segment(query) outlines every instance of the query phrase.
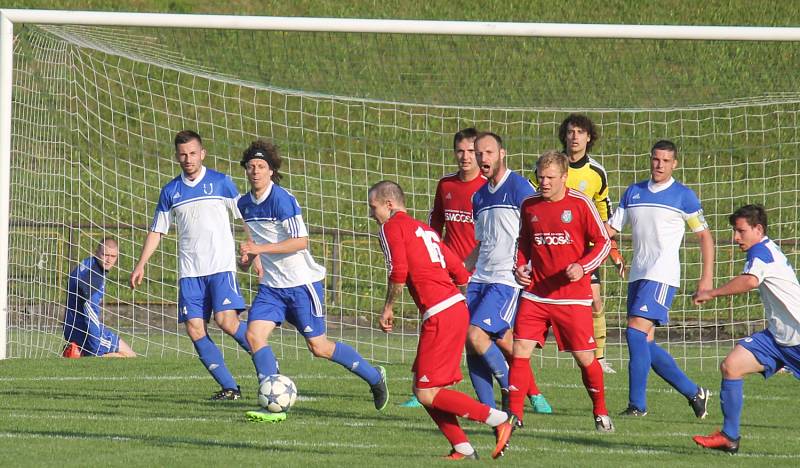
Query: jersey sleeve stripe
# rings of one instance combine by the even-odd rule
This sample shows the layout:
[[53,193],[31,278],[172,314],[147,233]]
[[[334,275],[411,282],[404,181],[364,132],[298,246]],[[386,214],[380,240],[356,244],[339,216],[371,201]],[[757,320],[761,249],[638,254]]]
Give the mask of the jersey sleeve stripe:
[[384,230],[384,226],[381,226],[379,232],[379,238],[380,244],[384,254],[388,275],[391,276],[392,270],[392,262],[391,253],[388,246],[385,236]]

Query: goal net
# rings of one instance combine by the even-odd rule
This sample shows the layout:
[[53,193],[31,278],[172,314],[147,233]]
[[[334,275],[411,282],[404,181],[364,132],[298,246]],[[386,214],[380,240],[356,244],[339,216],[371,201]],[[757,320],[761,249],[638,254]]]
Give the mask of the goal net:
[[[597,41],[586,40],[369,34],[220,31],[28,25],[15,29],[14,50],[7,333],[9,357],[54,357],[60,353],[67,275],[106,235],[119,240],[120,260],[107,279],[103,317],[106,325],[121,334],[137,353],[149,356],[194,355],[193,346],[177,322],[176,235],[171,231],[149,262],[144,284],[134,292],[126,284],[139,254],[162,186],[180,172],[171,143],[175,133],[186,128],[200,132],[207,150],[206,166],[231,175],[242,193],[248,189],[239,161],[243,149],[256,138],[273,139],[284,157],[283,185],[297,197],[310,230],[311,254],[327,268],[326,301],[329,337],[351,343],[370,359],[394,362],[413,359],[420,316],[407,294],[395,311],[401,322],[391,336],[378,331],[377,322],[385,294],[386,272],[375,223],[367,216],[366,190],[381,179],[397,180],[407,193],[410,215],[426,220],[438,178],[455,170],[451,136],[461,128],[472,126],[500,134],[507,143],[509,167],[531,178],[533,161],[545,150],[559,147],[557,128],[568,112],[586,112],[598,126],[601,136],[591,155],[606,167],[613,204],[628,184],[648,178],[650,146],[665,137],[678,143],[680,164],[675,176],[698,193],[717,242],[716,281],[726,280],[740,272],[743,256],[732,242],[726,216],[743,203],[764,203],[771,219],[769,233],[795,262],[800,190],[798,114],[800,94],[778,82],[758,81],[756,89],[732,77],[741,73],[739,60],[764,55],[765,44],[718,45],[720,52],[743,51],[718,66],[718,80],[701,87],[681,78],[690,58],[707,53],[694,43],[670,41]],[[689,301],[699,276],[699,247],[689,232],[682,254],[683,280],[671,313],[671,323],[659,330],[658,339],[685,363],[715,366],[737,339],[764,327],[763,310],[756,294],[713,302],[701,309]],[[624,342],[626,284],[607,264],[602,271],[608,334],[607,358],[621,366],[628,356]],[[636,63],[613,62],[614,51],[631,47],[645,50],[647,58],[668,51],[665,61],[643,72]],[[280,356],[305,353],[305,343],[287,323],[271,340]],[[594,74],[576,76],[571,67],[580,63],[547,55],[547,49],[556,54],[574,49],[595,56]],[[569,355],[559,355],[552,343],[538,356],[542,364],[572,365]],[[227,355],[243,353],[212,324],[209,331]],[[248,304],[257,290],[257,277],[238,274]],[[622,254],[630,261],[630,237],[621,236]],[[241,221],[236,221],[236,237],[242,239]],[[614,74],[630,78],[614,82]]]

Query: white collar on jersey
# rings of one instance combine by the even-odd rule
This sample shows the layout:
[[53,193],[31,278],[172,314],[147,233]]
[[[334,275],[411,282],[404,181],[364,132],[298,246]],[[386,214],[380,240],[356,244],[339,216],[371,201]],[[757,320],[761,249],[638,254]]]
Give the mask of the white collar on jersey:
[[257,199],[254,195],[252,191],[249,192],[249,195],[254,204],[260,204],[268,198],[271,193],[274,184],[271,180],[265,192],[262,195],[262,196]]
[[505,169],[505,173],[500,181],[497,185],[493,185],[490,180],[487,183],[487,188],[490,193],[493,194],[500,188],[509,177],[512,171],[507,167]]
[[658,193],[667,189],[676,181],[672,176],[669,180],[663,183],[659,184],[654,183],[651,178],[648,182],[648,189],[653,193]]
[[201,170],[201,171],[198,177],[191,181],[187,179],[184,173],[181,173],[181,176],[183,183],[190,187],[194,187],[199,184],[199,182],[203,179],[206,174],[206,167],[202,165]]

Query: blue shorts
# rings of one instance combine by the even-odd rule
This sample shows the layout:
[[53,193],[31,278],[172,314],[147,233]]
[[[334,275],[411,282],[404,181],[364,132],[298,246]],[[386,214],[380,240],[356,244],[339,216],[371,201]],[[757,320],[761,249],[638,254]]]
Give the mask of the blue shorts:
[[628,317],[635,316],[642,317],[651,320],[657,325],[662,325],[669,322],[669,310],[676,294],[677,288],[664,283],[643,279],[629,283],[628,287],[627,304]]
[[97,350],[82,349],[82,356],[102,356],[108,353],[114,353],[119,351],[119,336],[107,329],[103,331],[99,346]]
[[770,377],[783,367],[786,367],[796,378],[800,379],[800,345],[794,346],[782,346],[777,343],[772,333],[768,330],[763,330],[741,340],[737,343],[752,353],[760,364],[764,367],[763,375],[765,379]]
[[260,320],[275,322],[279,327],[285,319],[290,323],[307,339],[325,334],[326,325],[324,303],[324,288],[321,280],[312,284],[286,288],[277,288],[260,285],[258,293],[252,304],[248,317],[248,323]]
[[214,274],[198,277],[181,278],[179,282],[178,323],[182,323],[190,319],[201,318],[207,322],[210,318],[212,312],[216,313],[229,310],[243,311],[245,307],[245,302],[239,290],[234,272],[222,272]]
[[482,329],[495,339],[502,338],[506,331],[513,328],[517,310],[520,289],[505,284],[469,282],[467,290],[467,303],[470,314],[470,324]]

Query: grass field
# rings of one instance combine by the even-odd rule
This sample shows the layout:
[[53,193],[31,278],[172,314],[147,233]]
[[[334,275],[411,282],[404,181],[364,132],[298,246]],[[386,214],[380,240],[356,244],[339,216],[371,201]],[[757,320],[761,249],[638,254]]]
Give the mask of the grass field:
[[[683,152],[678,177],[697,191],[719,241],[717,275],[725,279],[740,270],[742,255],[729,246],[726,217],[734,205],[756,200],[770,207],[772,237],[782,240],[790,260],[799,264],[800,146],[797,70],[800,65],[800,45],[772,43],[489,38],[414,38],[395,36],[134,30],[133,48],[157,45],[179,53],[175,60],[252,83],[206,78],[83,49],[65,54],[61,44],[34,34],[35,47],[25,42],[33,28],[22,29],[17,66],[33,64],[16,83],[32,95],[17,102],[12,163],[12,219],[21,224],[12,231],[10,301],[18,329],[12,328],[13,356],[55,356],[60,346],[57,327],[66,274],[73,263],[90,252],[99,235],[121,236],[120,266],[110,277],[107,298],[140,315],[109,313],[109,323],[124,330],[157,324],[183,336],[174,323],[176,270],[174,234],[153,258],[143,290],[133,293],[125,286],[162,185],[177,173],[169,142],[176,129],[197,127],[206,139],[210,166],[233,175],[242,190],[245,182],[236,161],[244,145],[256,137],[273,137],[287,157],[285,185],[297,195],[312,229],[314,255],[328,267],[329,316],[362,320],[371,356],[397,362],[397,349],[413,350],[414,336],[385,341],[369,322],[383,300],[384,263],[363,200],[366,186],[380,178],[395,178],[407,187],[412,215],[425,218],[437,178],[452,169],[450,137],[466,124],[492,129],[506,137],[512,167],[526,172],[539,152],[558,145],[554,129],[568,110],[588,111],[601,127],[602,138],[592,153],[607,167],[614,202],[628,183],[646,176],[646,151],[656,138],[675,138]],[[384,414],[375,414],[364,385],[334,364],[296,357],[303,344],[288,338],[282,365],[297,383],[302,398],[286,423],[277,425],[246,424],[242,413],[256,405],[252,363],[244,356],[229,361],[245,392],[245,400],[218,405],[204,400],[216,388],[195,359],[174,356],[193,352],[186,338],[159,335],[156,327],[131,339],[134,349],[149,356],[134,361],[21,359],[0,362],[0,466],[87,466],[306,465],[405,466],[434,465],[449,448],[423,411],[397,408],[411,383],[406,365],[388,365],[394,401]],[[683,399],[652,377],[649,414],[644,420],[616,420],[617,434],[595,435],[577,370],[547,361],[537,378],[558,413],[550,418],[530,415],[502,463],[517,466],[729,466],[798,466],[800,441],[795,435],[797,381],[782,374],[766,382],[754,376],[746,381],[742,452],[735,457],[699,451],[689,436],[713,431],[722,423],[716,395],[708,422],[695,421]],[[4,0],[1,7],[489,21],[796,26],[800,17],[794,2],[579,0],[575,2],[439,1],[238,0],[224,3],[208,0]],[[716,392],[720,383],[715,361],[728,350],[729,339],[764,316],[756,294],[701,310],[687,303],[700,264],[695,243],[685,253],[686,278],[673,310],[678,322],[667,330],[693,376]],[[613,359],[627,357],[618,335],[624,307],[624,282],[606,275],[607,313],[614,333]],[[625,406],[627,374],[607,376],[608,403],[613,415]],[[493,439],[487,428],[465,423],[479,451],[487,459]],[[683,349],[697,332],[709,333],[706,352]],[[342,100],[272,90],[267,86],[357,98]],[[123,46],[130,36],[112,31],[103,41]],[[403,313],[415,330],[416,311],[406,299]],[[75,62],[68,71],[52,65],[62,60]],[[48,316],[18,317],[42,308]],[[252,277],[242,276],[244,288],[253,291]],[[46,227],[23,226],[28,221],[45,221]],[[717,105],[730,99],[758,99]]]
[[[282,360],[282,370],[296,381],[301,398],[284,423],[272,425],[246,422],[242,413],[256,406],[254,377],[249,359],[233,359],[228,362],[244,390],[242,401],[214,403],[205,400],[216,388],[195,359],[142,359],[130,360],[15,360],[0,362],[0,449],[6,466],[249,466],[447,466],[437,459],[450,449],[423,410],[398,408],[409,392],[410,377],[406,365],[388,365],[391,403],[383,413],[375,413],[366,385],[338,366],[322,360],[301,359]],[[595,434],[588,400],[576,369],[537,368],[538,384],[556,411],[550,416],[526,414],[526,427],[515,434],[509,454],[494,464],[509,466],[796,466],[800,460],[800,439],[794,436],[796,424],[796,380],[783,374],[766,381],[754,376],[746,380],[741,449],[737,457],[701,451],[690,439],[692,435],[709,433],[721,425],[717,394],[718,372],[690,369],[691,375],[714,390],[708,420],[697,421],[683,398],[652,376],[647,417],[641,420],[615,418],[616,434]],[[622,372],[606,377],[607,399],[612,415],[626,406],[627,377]],[[463,425],[486,463],[493,463],[489,457],[494,435],[485,427],[468,421]],[[458,387],[470,393],[467,383]]]

